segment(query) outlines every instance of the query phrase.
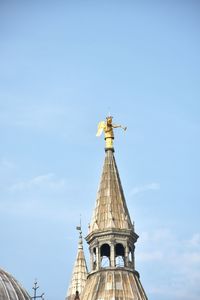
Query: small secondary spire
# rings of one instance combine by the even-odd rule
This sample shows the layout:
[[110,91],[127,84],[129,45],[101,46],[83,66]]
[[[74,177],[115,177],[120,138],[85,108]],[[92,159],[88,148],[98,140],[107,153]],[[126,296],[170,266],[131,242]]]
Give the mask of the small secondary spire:
[[80,299],[76,297],[80,297],[81,295],[82,290],[84,289],[88,273],[87,268],[86,262],[83,249],[82,230],[81,226],[81,222],[80,220],[80,225],[75,228],[79,231],[79,234],[78,249],[77,256],[75,262],[71,280],[70,287],[69,285],[67,296],[65,300],[69,300]]
[[125,132],[127,128],[128,127],[123,127],[122,125],[114,124],[112,122],[113,117],[109,115],[109,116],[106,117],[106,121],[103,121],[99,122],[98,126],[98,130],[96,136],[100,136],[104,130],[106,145],[106,150],[110,149],[114,149],[113,147],[114,133],[113,128],[122,128]]

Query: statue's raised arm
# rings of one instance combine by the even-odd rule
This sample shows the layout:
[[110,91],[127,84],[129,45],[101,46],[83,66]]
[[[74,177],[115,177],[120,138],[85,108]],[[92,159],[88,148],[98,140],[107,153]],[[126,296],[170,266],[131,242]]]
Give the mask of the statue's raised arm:
[[113,149],[113,147],[114,133],[113,128],[122,128],[124,131],[128,128],[126,127],[121,126],[123,125],[113,124],[112,121],[113,117],[112,116],[108,116],[105,122],[103,121],[99,122],[98,126],[98,130],[96,136],[100,136],[104,130],[106,145],[106,149]]

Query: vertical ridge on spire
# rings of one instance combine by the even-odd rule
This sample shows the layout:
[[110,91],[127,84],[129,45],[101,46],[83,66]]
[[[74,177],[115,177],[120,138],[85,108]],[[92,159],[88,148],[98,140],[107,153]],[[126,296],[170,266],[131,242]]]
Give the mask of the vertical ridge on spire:
[[89,233],[110,229],[124,229],[133,230],[133,226],[131,220],[126,203],[123,191],[119,174],[114,155],[114,151],[111,149],[106,149],[106,154],[100,184],[97,195],[96,205],[91,222],[90,226]]
[[77,254],[73,270],[71,281],[66,298],[66,300],[69,300],[80,299],[76,296],[80,297],[79,296],[84,288],[86,283],[88,272],[85,257],[83,249],[83,244],[81,227],[77,227],[77,228],[79,231],[78,251]]

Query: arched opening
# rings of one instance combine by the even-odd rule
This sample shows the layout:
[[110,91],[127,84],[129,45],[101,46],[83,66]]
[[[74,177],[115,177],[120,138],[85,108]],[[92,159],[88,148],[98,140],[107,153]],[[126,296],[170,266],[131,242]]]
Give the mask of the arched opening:
[[131,262],[132,264],[133,260],[133,255],[131,247],[129,247],[129,262]]
[[96,257],[96,248],[93,248],[93,270],[95,270],[97,266]]
[[125,259],[125,253],[124,246],[122,244],[118,243],[117,245],[116,243],[115,250],[115,263],[116,267],[124,267],[125,263],[124,261]]
[[103,244],[100,249],[101,263],[101,268],[105,268],[110,266],[110,246],[107,244]]

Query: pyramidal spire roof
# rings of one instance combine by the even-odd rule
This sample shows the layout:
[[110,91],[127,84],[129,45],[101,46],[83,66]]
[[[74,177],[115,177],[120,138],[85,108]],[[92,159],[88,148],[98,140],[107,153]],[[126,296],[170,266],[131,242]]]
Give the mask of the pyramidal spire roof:
[[88,272],[85,257],[83,249],[83,245],[81,228],[79,227],[76,228],[81,231],[80,232],[80,233],[78,245],[78,250],[76,260],[75,262],[73,271],[70,285],[68,291],[67,295],[66,300],[72,300],[77,299],[77,295],[80,295],[85,286],[85,285],[87,278]]
[[89,229],[89,234],[96,231],[102,231],[110,229],[118,229],[133,230],[133,226],[130,217],[127,207],[121,183],[114,155],[114,149],[110,148],[111,149],[106,149],[106,154],[100,184],[99,189],[97,194],[96,205],[92,219]]

